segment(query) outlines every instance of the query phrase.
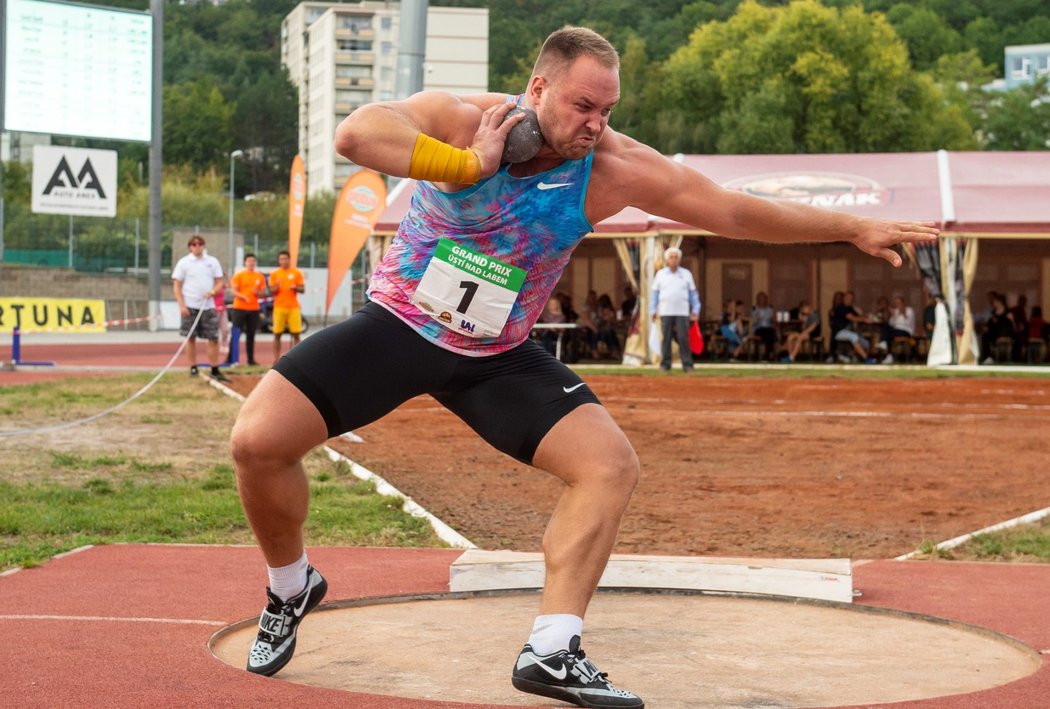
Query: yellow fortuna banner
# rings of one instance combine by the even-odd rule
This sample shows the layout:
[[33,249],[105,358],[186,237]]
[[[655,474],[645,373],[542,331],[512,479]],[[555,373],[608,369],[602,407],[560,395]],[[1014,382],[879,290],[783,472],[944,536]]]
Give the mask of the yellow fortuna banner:
[[0,332],[11,333],[17,326],[22,332],[34,331],[105,332],[105,301],[100,299],[32,298],[0,297]]

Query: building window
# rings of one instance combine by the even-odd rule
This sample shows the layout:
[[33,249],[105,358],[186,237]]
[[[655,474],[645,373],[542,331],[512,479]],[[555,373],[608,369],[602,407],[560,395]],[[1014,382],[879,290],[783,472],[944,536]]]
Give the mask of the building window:
[[352,65],[337,65],[336,70],[336,74],[337,78],[372,78],[372,67],[368,66]]
[[343,15],[338,17],[338,28],[343,29],[349,29],[356,33],[372,29],[371,16],[347,15]]
[[341,103],[360,104],[369,102],[371,99],[371,91],[367,90],[358,90],[346,89],[346,90],[336,90],[336,102]]
[[338,42],[339,51],[347,52],[348,51],[365,51],[367,52],[372,51],[373,42],[366,40],[362,40],[353,39],[349,40],[342,40]]
[[1026,57],[1014,57],[1011,62],[1012,70],[1012,78],[1017,79],[1025,79],[1030,78],[1030,71],[1031,67],[1029,59]]
[[382,30],[388,30],[392,29],[392,17],[382,17],[380,20],[380,26]]
[[381,54],[384,56],[389,56],[393,50],[393,46],[391,42],[387,41],[383,41],[381,44]]

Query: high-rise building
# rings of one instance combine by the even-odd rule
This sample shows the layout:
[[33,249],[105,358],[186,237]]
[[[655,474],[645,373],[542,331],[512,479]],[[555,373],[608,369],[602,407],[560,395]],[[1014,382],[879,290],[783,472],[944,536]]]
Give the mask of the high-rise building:
[[[364,0],[354,3],[302,2],[283,19],[281,31],[281,58],[299,92],[299,150],[307,170],[308,192],[337,191],[357,168],[333,150],[336,125],[355,108],[372,101],[394,99],[399,45],[400,3]],[[430,7],[428,11],[422,88],[463,94],[487,92],[488,64],[488,10],[483,8]]]

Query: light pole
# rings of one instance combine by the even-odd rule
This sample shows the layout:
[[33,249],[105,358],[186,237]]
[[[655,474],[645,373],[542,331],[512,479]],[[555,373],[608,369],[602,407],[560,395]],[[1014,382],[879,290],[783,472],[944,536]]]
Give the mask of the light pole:
[[234,204],[235,195],[234,190],[235,164],[235,159],[243,156],[243,151],[239,149],[233,151],[229,154],[230,160],[229,206],[229,223],[228,246],[228,259],[225,271],[230,274],[234,269]]

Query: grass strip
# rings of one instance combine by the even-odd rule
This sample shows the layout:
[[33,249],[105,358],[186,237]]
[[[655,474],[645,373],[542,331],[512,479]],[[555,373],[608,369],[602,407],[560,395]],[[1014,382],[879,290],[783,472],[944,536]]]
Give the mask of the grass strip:
[[[122,542],[153,543],[254,544],[237,495],[232,467],[216,464],[206,478],[191,480],[138,481],[92,478],[79,485],[39,482],[18,483],[0,482],[0,569],[36,566],[56,554],[86,545]],[[312,544],[325,545],[414,547],[442,545],[427,521],[404,513],[401,499],[376,494],[373,484],[347,478],[341,472],[322,472],[311,480],[311,511],[306,533]]]
[[1050,563],[1050,517],[1045,517],[1039,521],[989,533],[976,535],[967,542],[951,549],[941,550],[935,549],[934,543],[928,543],[921,548],[924,557],[966,561],[989,561]]

